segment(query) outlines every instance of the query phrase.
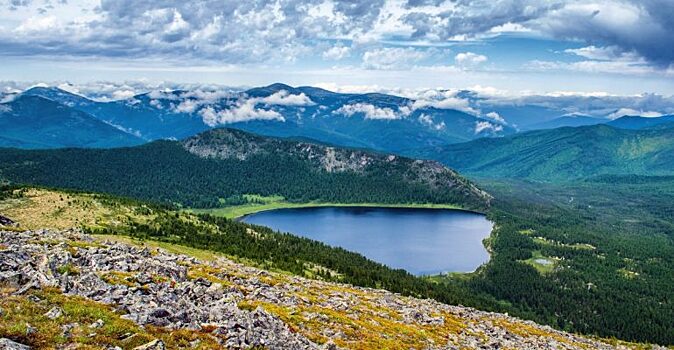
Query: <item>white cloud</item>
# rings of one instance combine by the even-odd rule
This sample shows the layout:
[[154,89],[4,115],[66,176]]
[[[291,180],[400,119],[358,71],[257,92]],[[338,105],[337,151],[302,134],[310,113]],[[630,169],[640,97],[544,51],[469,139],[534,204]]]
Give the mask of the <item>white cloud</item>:
[[597,47],[591,44],[591,46],[583,47],[576,49],[567,49],[563,52],[576,55],[585,58],[593,60],[600,60],[611,61],[615,60],[635,62],[639,61],[644,62],[634,51],[626,52],[616,46]]
[[298,106],[307,106],[315,104],[310,98],[303,93],[297,94],[290,94],[285,90],[281,90],[273,94],[263,98],[254,101],[270,105]]
[[333,113],[345,115],[349,117],[361,113],[365,115],[365,119],[382,120],[393,120],[402,118],[402,113],[396,113],[393,109],[389,108],[383,108],[377,107],[371,104],[363,103],[358,103],[354,104],[350,104],[344,105],[338,109],[333,112]]
[[626,75],[640,75],[653,74],[658,72],[658,70],[644,62],[620,61],[610,61],[588,60],[570,63],[557,61],[547,61],[533,60],[526,64],[524,68],[536,71],[546,71],[563,70],[590,73],[604,73]]
[[340,60],[344,58],[349,56],[351,52],[351,48],[343,45],[341,43],[334,46],[323,52],[322,57],[327,60]]
[[491,132],[498,132],[503,131],[503,126],[498,124],[494,124],[486,121],[477,121],[475,127],[475,134],[479,134],[486,131]]
[[442,121],[439,123],[435,123],[431,116],[423,113],[419,116],[418,120],[422,123],[436,130],[442,130],[446,128],[446,125],[444,121]]
[[651,118],[660,117],[664,114],[659,112],[653,111],[647,111],[637,110],[630,108],[621,108],[608,116],[608,118],[612,119],[616,119],[625,116],[638,116]]
[[471,52],[462,52],[464,53],[459,53],[455,56],[455,60],[457,64],[465,66],[477,65],[485,62],[489,59],[485,56]]
[[256,108],[254,103],[250,100],[245,101],[227,109],[216,111],[213,107],[209,106],[204,108],[199,111],[199,114],[206,125],[213,126],[257,120],[270,120],[285,121],[285,118],[277,112],[272,110],[265,110],[260,108]]
[[411,47],[405,48],[393,47],[395,48],[383,48],[370,50],[364,53],[362,59],[364,67],[368,69],[379,69],[383,70],[402,69],[408,69],[414,64],[426,58],[427,54],[423,51]]
[[507,123],[504,118],[503,118],[496,112],[490,112],[486,114],[485,113],[484,117],[491,119],[495,121],[503,124],[507,124]]

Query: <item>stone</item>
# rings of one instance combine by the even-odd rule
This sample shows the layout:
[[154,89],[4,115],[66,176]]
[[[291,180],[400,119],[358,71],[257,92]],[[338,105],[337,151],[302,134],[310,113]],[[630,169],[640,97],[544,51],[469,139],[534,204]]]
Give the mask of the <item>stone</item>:
[[52,320],[59,318],[63,313],[63,310],[59,307],[58,306],[54,306],[46,313],[43,315]]
[[31,347],[11,340],[6,338],[0,338],[0,350],[27,350],[31,349]]
[[104,325],[104,321],[100,319],[99,319],[88,326],[90,327],[88,328],[95,329],[102,327]]
[[163,342],[157,339],[150,342],[140,346],[134,348],[134,350],[165,350],[165,346]]

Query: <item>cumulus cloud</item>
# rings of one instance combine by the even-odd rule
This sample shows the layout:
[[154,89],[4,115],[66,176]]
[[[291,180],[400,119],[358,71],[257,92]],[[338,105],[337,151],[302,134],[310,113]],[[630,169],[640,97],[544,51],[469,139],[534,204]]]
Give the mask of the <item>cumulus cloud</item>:
[[220,125],[257,120],[270,120],[285,121],[285,119],[279,112],[257,108],[253,102],[249,100],[245,100],[245,101],[229,108],[217,111],[211,105],[200,110],[199,114],[202,118],[204,123],[212,127]]
[[363,103],[358,103],[354,104],[350,104],[344,105],[332,113],[341,114],[349,117],[358,114],[364,114],[365,119],[382,120],[394,120],[403,118],[403,113],[396,113],[393,109],[385,107],[383,108],[378,107],[371,104]]
[[303,93],[297,94],[290,94],[285,90],[281,90],[266,97],[255,100],[253,101],[256,102],[272,105],[295,106],[307,106],[315,104],[310,98]]
[[470,65],[477,65],[485,62],[489,59],[485,56],[471,52],[464,52],[456,55],[455,60],[457,64],[465,66]]
[[[525,32],[565,40],[579,41],[596,48],[609,47],[618,52],[635,54],[662,70],[673,63],[674,2],[670,0],[455,0],[451,1],[425,0],[394,1],[306,0],[255,1],[217,0],[191,1],[166,0],[162,1],[104,0],[96,1],[0,0],[0,6],[8,13],[0,30],[0,44],[3,48],[2,55],[42,55],[170,58],[176,60],[192,59],[234,63],[268,62],[288,62],[307,55],[332,60],[342,59],[358,48],[336,45],[326,49],[325,42],[341,41],[364,47],[363,52],[369,52],[365,66],[392,67],[391,54],[400,53],[404,55],[403,63],[414,63],[419,57],[412,51],[376,51],[388,41],[404,42],[445,43],[449,40],[481,39],[507,32]],[[586,50],[582,55],[597,55]]]
[[473,108],[469,100],[456,96],[460,92],[457,90],[443,90],[427,89],[425,90],[417,91],[414,93],[411,92],[411,98],[415,99],[412,105],[412,109],[418,109],[430,107],[440,109],[452,109],[475,115],[479,114],[479,111]]
[[322,57],[327,60],[340,60],[344,58],[349,56],[351,52],[351,48],[340,43],[335,45],[331,47],[327,50],[323,52]]
[[474,129],[475,134],[479,134],[485,132],[489,132],[494,133],[503,131],[503,126],[498,124],[494,124],[487,121],[477,121],[475,125],[475,131]]
[[484,117],[491,119],[499,123],[506,124],[508,124],[507,123],[504,118],[503,118],[496,112],[490,112],[486,114],[485,113]]

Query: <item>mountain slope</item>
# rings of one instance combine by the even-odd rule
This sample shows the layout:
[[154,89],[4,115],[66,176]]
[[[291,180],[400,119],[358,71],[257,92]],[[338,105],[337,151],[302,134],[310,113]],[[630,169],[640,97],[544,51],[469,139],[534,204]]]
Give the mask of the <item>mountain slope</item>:
[[[433,301],[405,297],[382,290],[345,286],[269,272],[235,263],[226,258],[210,255],[210,262],[157,249],[150,252],[147,248],[113,241],[98,241],[89,236],[70,232],[32,231],[20,233],[0,231],[0,244],[12,248],[0,257],[1,266],[17,266],[21,273],[3,268],[0,272],[16,278],[20,282],[2,291],[0,305],[7,310],[3,316],[11,324],[21,324],[29,320],[34,326],[31,336],[0,324],[0,333],[38,348],[48,345],[66,344],[123,346],[129,348],[146,344],[142,349],[183,348],[185,344],[197,344],[201,349],[234,348],[305,349],[418,349],[497,348],[548,349],[552,343],[563,349],[612,349],[619,348],[603,340],[569,334],[501,314],[488,313],[461,306],[452,306]],[[39,286],[15,295],[7,293],[28,285],[29,282]],[[625,343],[621,349],[638,349],[639,345]],[[45,277],[32,280],[23,278],[24,274]],[[124,316],[112,311],[111,306],[124,310]],[[54,329],[68,329],[60,338]],[[88,319],[95,314],[101,321]],[[85,332],[89,337],[75,335]],[[35,264],[32,259],[46,263]]]
[[652,117],[628,116],[624,116],[614,120],[608,123],[608,125],[624,129],[639,130],[643,129],[656,128],[664,124],[674,123],[674,116],[670,115],[671,116]]
[[[37,348],[72,345],[132,348],[152,341],[161,342],[169,349],[185,347],[189,343],[203,349],[260,345],[272,349],[328,349],[337,347],[347,349],[425,349],[490,348],[549,349],[551,344],[564,349],[665,349],[658,347],[573,335],[500,313],[486,312],[462,306],[479,300],[479,295],[410,275],[401,270],[393,270],[353,253],[306,239],[239,222],[172,211],[137,202],[100,195],[23,188],[12,191],[10,200],[0,200],[0,208],[19,223],[23,230],[0,228],[0,307],[3,311],[0,327],[0,346],[7,343],[5,337]],[[85,231],[109,234],[90,236],[69,228],[81,225]],[[16,326],[30,323],[32,334],[26,334],[25,327]]]
[[551,129],[563,127],[576,127],[594,125],[608,123],[610,120],[602,118],[597,118],[588,116],[578,115],[576,116],[565,116],[558,118],[545,122],[532,125],[525,128],[528,130],[534,130]]
[[9,103],[0,104],[0,146],[9,147],[32,148],[87,147],[99,148],[137,145],[143,143],[141,139],[120,130],[84,112],[42,97],[29,95],[21,95]]
[[228,201],[235,201],[245,194],[256,194],[265,196],[280,195],[291,201],[301,202],[314,201],[352,203],[451,203],[470,208],[485,208],[490,200],[489,196],[453,171],[436,162],[415,160],[401,157],[258,136],[234,129],[215,129],[181,141],[159,141],[137,147],[105,150],[72,149],[41,151],[3,150],[0,154],[0,173],[3,179],[17,182],[104,192],[194,207],[217,207]]
[[604,125],[534,131],[497,139],[481,139],[466,143],[425,150],[421,156],[434,159],[463,172],[486,177],[499,177],[524,178],[542,181],[568,180],[605,174],[674,175],[674,129],[648,130],[639,131],[618,129]]

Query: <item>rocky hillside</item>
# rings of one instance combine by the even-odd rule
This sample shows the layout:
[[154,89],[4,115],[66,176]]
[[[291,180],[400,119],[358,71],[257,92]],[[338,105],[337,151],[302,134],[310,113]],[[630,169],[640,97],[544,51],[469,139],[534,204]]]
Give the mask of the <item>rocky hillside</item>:
[[384,168],[387,173],[401,171],[405,181],[418,184],[429,185],[435,189],[460,189],[466,197],[482,198],[486,201],[492,199],[487,193],[479,189],[475,185],[463,178],[456,172],[434,161],[420,160],[356,149],[332,147],[316,143],[300,142],[284,139],[264,137],[234,129],[223,128],[210,131],[182,140],[182,145],[187,151],[200,157],[220,159],[236,159],[242,161],[255,156],[267,156],[280,155],[289,156],[299,161],[310,163],[314,169],[330,173],[339,173],[350,172],[364,175],[378,168]]
[[0,346],[8,349],[47,348],[140,349],[189,348],[348,349],[498,349],[626,349],[639,347],[631,344],[619,344],[572,335],[503,315],[402,296],[384,291],[330,283],[270,272],[242,265],[214,254],[202,254],[199,259],[125,241],[119,242],[84,235],[76,231],[37,231],[0,231],[0,281],[2,285],[0,303]]

